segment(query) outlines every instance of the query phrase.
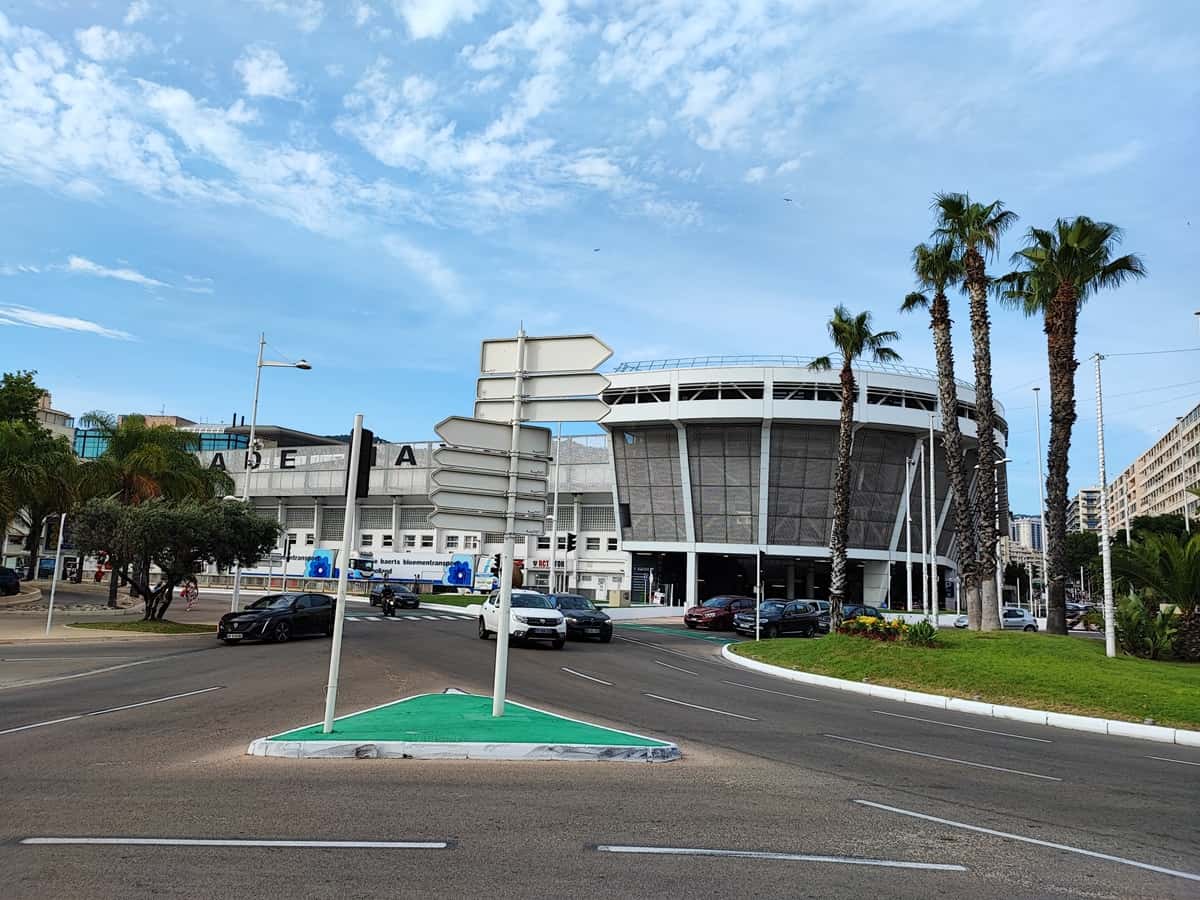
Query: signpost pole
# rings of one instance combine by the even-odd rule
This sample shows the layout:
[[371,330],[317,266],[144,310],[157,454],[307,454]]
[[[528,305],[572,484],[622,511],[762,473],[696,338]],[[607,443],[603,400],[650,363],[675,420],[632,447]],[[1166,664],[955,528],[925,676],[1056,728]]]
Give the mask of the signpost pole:
[[1095,365],[1095,383],[1097,403],[1098,464],[1100,503],[1100,546],[1102,561],[1103,594],[1106,656],[1111,658],[1116,656],[1113,587],[1110,541],[1110,530],[1106,495],[1107,491],[1101,374],[1101,361],[1104,357],[1098,353],[1094,355]]
[[525,342],[526,334],[522,325],[518,333],[511,420],[511,436],[508,473],[509,478],[505,535],[503,549],[499,616],[497,626],[497,644],[494,683],[493,717],[503,717],[505,703],[511,610],[512,584],[514,569],[516,500],[519,473],[518,460],[520,441],[522,396],[525,362]]
[[340,664],[341,647],[344,628],[349,560],[349,555],[355,528],[355,516],[357,501],[357,479],[363,428],[363,414],[356,414],[353,429],[346,493],[342,548],[342,564],[339,572],[334,619],[334,624],[323,728],[323,734],[331,733],[333,729]]
[[46,635],[49,636],[51,629],[56,589],[60,574],[62,555],[62,548],[66,514],[62,513],[60,517],[60,522],[54,570],[49,600],[46,628]]

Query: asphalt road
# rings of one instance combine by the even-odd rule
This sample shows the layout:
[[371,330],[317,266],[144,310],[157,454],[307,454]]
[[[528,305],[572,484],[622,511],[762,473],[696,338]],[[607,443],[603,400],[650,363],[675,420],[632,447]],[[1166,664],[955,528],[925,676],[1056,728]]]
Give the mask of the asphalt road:
[[[243,755],[250,740],[320,719],[330,642],[316,638],[279,645],[220,646],[209,636],[0,647],[0,896],[11,897],[255,896],[574,897],[1197,897],[1200,882],[1133,864],[1200,873],[1200,751],[959,715],[800,686],[749,673],[719,659],[719,644],[680,631],[621,626],[613,643],[513,649],[509,677],[511,699],[678,742],[686,759],[670,764],[510,763],[259,759]],[[456,688],[489,692],[495,643],[477,640],[472,620],[425,612],[374,622],[362,605],[347,625],[338,711],[348,712],[414,693]],[[21,845],[30,837],[449,842],[447,848]],[[742,850],[828,858],[823,860],[610,852],[609,847]],[[863,865],[864,860],[964,867],[962,871]],[[1121,857],[1113,862],[1076,851]]]

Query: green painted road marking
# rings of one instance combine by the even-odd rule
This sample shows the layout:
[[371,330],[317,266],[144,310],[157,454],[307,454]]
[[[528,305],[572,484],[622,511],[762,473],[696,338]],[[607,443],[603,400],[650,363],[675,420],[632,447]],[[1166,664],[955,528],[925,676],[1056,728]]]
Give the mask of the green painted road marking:
[[554,715],[510,702],[506,703],[504,717],[492,717],[492,697],[463,694],[430,694],[407,698],[379,707],[336,719],[332,734],[326,735],[319,724],[276,735],[268,739],[273,742],[308,741],[413,742],[420,743],[527,743],[531,744],[669,747],[667,743]]
[[691,630],[661,626],[624,623],[618,623],[619,628],[652,632],[723,644],[735,643],[741,640],[741,638],[698,633]]

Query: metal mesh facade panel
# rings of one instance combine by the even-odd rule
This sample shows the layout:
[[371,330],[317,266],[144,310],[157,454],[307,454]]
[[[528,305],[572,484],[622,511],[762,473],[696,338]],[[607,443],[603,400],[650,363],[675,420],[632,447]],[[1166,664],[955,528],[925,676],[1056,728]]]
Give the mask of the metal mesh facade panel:
[[358,525],[360,529],[369,530],[390,530],[392,525],[392,512],[390,507],[365,507],[360,509]]
[[[285,514],[285,520],[287,528],[299,528],[304,527],[311,528],[314,523],[314,511],[313,507],[287,507]],[[274,518],[276,514],[273,510],[270,517]]]
[[324,541],[338,541],[342,539],[343,535],[345,508],[326,507],[322,511],[322,516],[319,540]]
[[580,510],[580,531],[616,531],[614,511],[610,505],[583,505]]
[[428,523],[428,516],[432,511],[432,507],[400,507],[398,511],[399,527],[403,529],[412,529],[431,528]]
[[678,439],[675,429],[669,425],[615,431],[612,437],[619,503],[629,505],[631,526],[621,529],[625,540],[678,541],[686,540],[686,533]]
[[828,543],[833,513],[833,488],[838,428],[830,425],[791,425],[774,423],[771,433],[771,452],[768,499],[768,540],[770,544],[819,545]]
[[696,540],[704,542],[755,543],[758,511],[758,491],[761,427],[757,425],[730,425],[713,426],[705,425],[688,426],[687,433],[693,507],[697,525]]

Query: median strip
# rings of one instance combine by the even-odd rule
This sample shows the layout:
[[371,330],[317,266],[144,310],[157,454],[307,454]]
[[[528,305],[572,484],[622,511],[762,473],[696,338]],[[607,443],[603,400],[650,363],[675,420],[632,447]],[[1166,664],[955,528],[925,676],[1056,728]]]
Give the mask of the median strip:
[[656,847],[621,845],[598,845],[594,848],[600,852],[623,854],[720,857],[765,860],[793,861],[924,870],[964,872],[968,870],[963,865],[945,864],[835,856],[763,851],[699,848]]

